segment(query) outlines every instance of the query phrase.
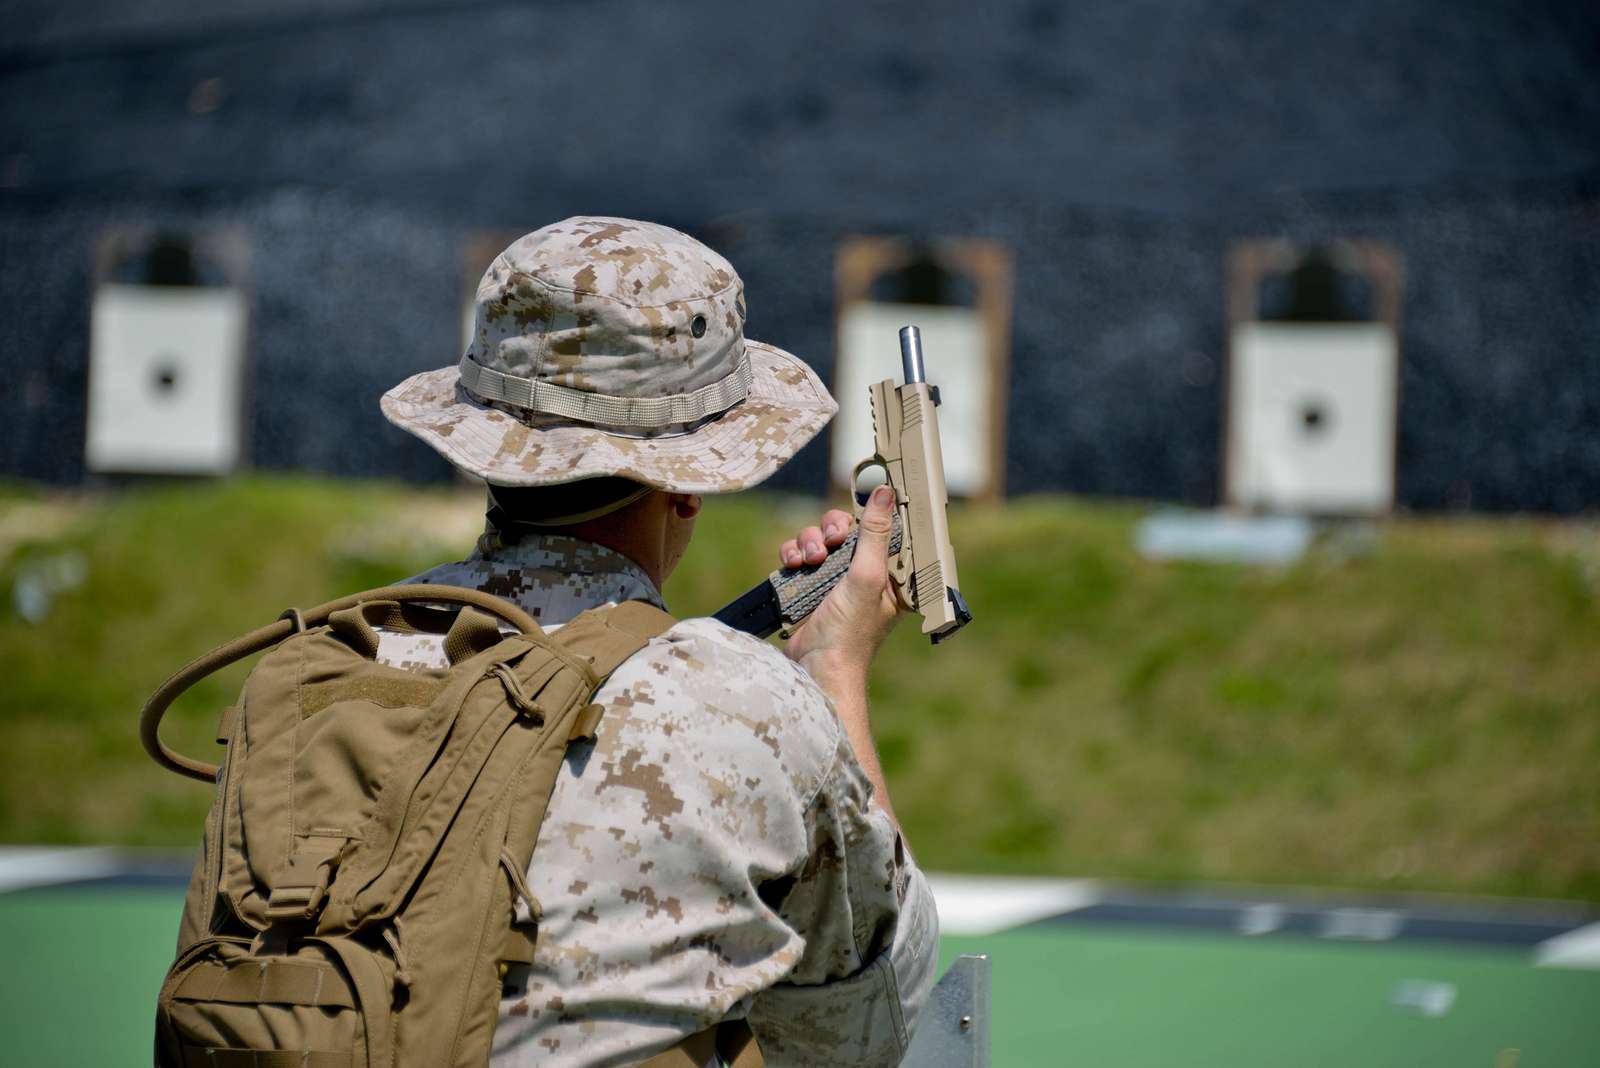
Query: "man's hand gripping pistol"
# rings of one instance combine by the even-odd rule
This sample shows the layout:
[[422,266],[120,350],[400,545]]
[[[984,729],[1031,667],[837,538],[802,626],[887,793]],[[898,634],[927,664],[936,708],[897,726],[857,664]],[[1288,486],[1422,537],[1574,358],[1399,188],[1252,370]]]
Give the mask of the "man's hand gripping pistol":
[[[960,591],[954,552],[949,540],[946,511],[947,495],[937,419],[938,389],[926,382],[919,330],[907,325],[899,333],[905,384],[897,387],[890,378],[869,386],[875,437],[874,454],[856,465],[854,480],[868,469],[881,468],[896,496],[897,508],[891,535],[889,566],[893,588],[902,605],[923,617],[922,631],[936,644],[952,636],[972,618]],[[775,570],[769,578],[716,613],[716,618],[733,627],[764,638],[778,630],[787,638],[815,609],[844,574],[855,552],[855,531],[820,564]],[[853,492],[854,510],[859,520],[866,496]]]

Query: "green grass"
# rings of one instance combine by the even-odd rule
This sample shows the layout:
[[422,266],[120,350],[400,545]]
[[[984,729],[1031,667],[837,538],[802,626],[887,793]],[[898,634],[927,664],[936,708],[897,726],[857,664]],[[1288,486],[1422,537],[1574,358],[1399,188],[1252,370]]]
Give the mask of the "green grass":
[[[1102,875],[1158,880],[1211,879],[1600,898],[1600,615],[1596,535],[1581,525],[1519,519],[1399,520],[1379,526],[1367,552],[1329,543],[1291,569],[1152,563],[1131,547],[1140,507],[1032,497],[999,510],[957,509],[952,517],[964,591],[978,618],[958,639],[933,649],[908,622],[891,638],[873,678],[874,723],[897,809],[919,858],[928,868]],[[259,479],[61,499],[8,488],[0,499],[0,841],[187,844],[197,837],[208,800],[203,786],[160,772],[141,754],[134,735],[138,709],[152,688],[183,661],[281,611],[392,580],[467,551],[476,527],[477,502],[471,494],[295,479]],[[667,600],[680,616],[712,610],[771,569],[777,542],[818,512],[814,502],[751,495],[710,502]],[[239,686],[238,671],[201,688],[175,710],[165,736],[186,752],[215,755],[214,716]],[[65,554],[81,555],[86,577],[36,626],[10,608],[18,578],[49,572]]]

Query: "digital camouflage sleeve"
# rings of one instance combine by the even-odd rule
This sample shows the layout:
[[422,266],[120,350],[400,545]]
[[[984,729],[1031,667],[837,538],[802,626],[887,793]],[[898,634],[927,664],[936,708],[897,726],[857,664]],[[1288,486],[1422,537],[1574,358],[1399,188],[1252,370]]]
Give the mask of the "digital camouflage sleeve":
[[[896,1065],[935,976],[937,919],[927,884],[880,806],[826,697],[805,673],[772,646],[705,618],[682,621],[621,666],[596,695],[605,710],[596,739],[571,746],[534,853],[528,883],[543,912],[535,962],[507,977],[493,1059],[494,1066],[629,1064],[728,1017],[746,1016],[770,1065]],[[476,587],[513,600],[550,628],[591,607],[633,598],[660,604],[660,595],[636,565],[605,548],[562,537],[532,537],[504,547],[488,536],[469,560],[434,569],[416,580]],[[439,666],[444,657],[437,637],[384,634],[379,658],[402,667]]]

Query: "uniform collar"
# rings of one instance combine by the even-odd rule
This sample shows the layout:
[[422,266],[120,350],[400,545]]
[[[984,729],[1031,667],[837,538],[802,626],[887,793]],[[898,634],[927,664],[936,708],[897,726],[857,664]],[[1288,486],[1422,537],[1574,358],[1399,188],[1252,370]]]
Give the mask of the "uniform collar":
[[528,534],[508,543],[493,534],[486,534],[472,553],[464,561],[435,568],[411,580],[477,588],[512,601],[543,624],[561,624],[587,609],[630,600],[642,600],[665,610],[661,593],[639,565],[612,549],[582,539],[552,534]]

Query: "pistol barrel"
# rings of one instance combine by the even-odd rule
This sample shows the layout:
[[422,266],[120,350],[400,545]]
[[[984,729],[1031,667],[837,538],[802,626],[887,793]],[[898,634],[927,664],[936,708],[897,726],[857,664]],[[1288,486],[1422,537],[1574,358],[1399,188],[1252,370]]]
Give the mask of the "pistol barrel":
[[926,378],[919,327],[909,325],[900,329],[899,336],[904,374],[904,380],[907,385],[924,382]]

